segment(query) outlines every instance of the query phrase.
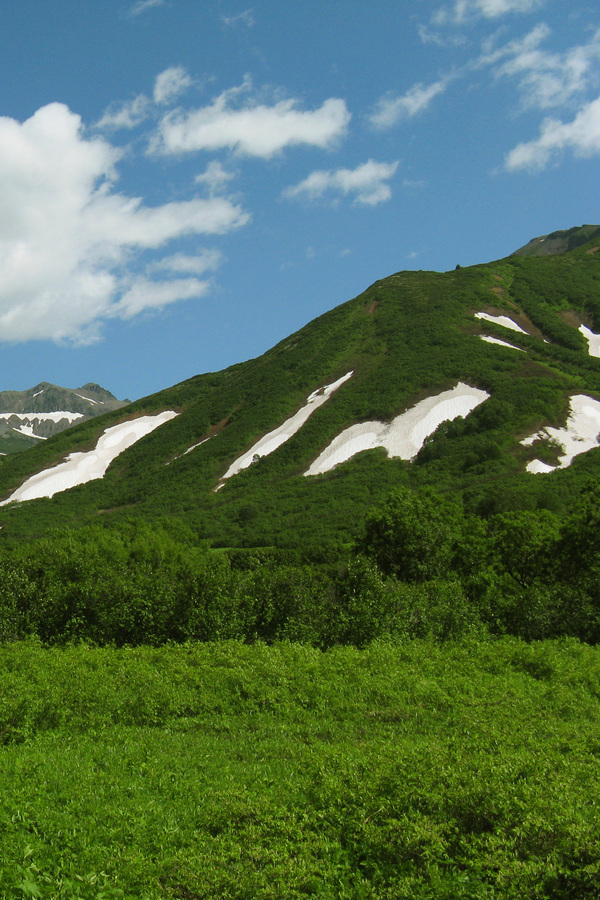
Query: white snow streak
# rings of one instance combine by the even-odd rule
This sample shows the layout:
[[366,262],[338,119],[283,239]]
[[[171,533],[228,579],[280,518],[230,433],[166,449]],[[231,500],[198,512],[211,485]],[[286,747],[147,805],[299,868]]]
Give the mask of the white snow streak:
[[559,457],[558,467],[549,466],[539,460],[535,459],[528,463],[526,468],[528,472],[535,474],[551,472],[558,468],[568,467],[576,456],[598,447],[600,432],[600,401],[585,395],[573,395],[570,399],[570,414],[564,428],[555,428],[548,426],[520,442],[525,446],[530,446],[537,440],[547,440],[552,439],[561,445],[565,453]]
[[474,314],[476,318],[482,319],[520,333],[526,334],[528,333],[510,318],[505,316],[495,316],[482,312]]
[[246,452],[235,460],[224,475],[222,479],[227,479],[242,470],[250,466],[256,456],[268,456],[295,434],[314,412],[321,405],[345,382],[354,374],[352,370],[333,383],[315,391],[309,396],[305,405],[295,414],[278,427],[261,438]]
[[496,338],[490,336],[480,335],[481,339],[489,343],[503,346],[512,349],[524,352],[523,348],[518,347],[500,339]]
[[192,445],[188,448],[186,449],[182,455],[186,455],[188,454],[198,447],[210,440],[210,437],[207,437]]
[[104,476],[109,465],[118,455],[158,427],[176,416],[176,412],[166,411],[157,415],[140,417],[136,419],[126,421],[106,429],[99,439],[95,448],[89,451],[70,454],[64,462],[43,471],[31,477],[6,500],[2,502],[0,506],[16,501],[20,502],[45,497],[51,497],[57,493]]
[[364,450],[383,447],[390,457],[398,457],[407,460],[415,458],[428,436],[432,434],[443,421],[452,420],[460,416],[465,416],[491,396],[486,392],[460,382],[452,389],[425,399],[395,418],[389,424],[373,421],[351,426],[337,436],[304,473],[306,476],[321,474],[330,470]]

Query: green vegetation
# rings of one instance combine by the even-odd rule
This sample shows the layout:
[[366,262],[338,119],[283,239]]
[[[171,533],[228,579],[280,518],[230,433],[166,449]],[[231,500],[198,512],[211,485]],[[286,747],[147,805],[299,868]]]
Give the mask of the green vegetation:
[[600,491],[590,489],[575,512],[562,518],[548,510],[522,510],[479,518],[431,491],[417,493],[401,488],[370,513],[355,547],[321,546],[296,550],[270,549],[216,552],[176,519],[153,525],[133,521],[108,529],[97,526],[60,531],[30,543],[6,545],[0,555],[0,640],[19,640],[33,635],[49,645],[81,640],[117,646],[231,639],[246,641],[301,641],[323,649],[341,643],[362,647],[378,638],[429,638],[445,640],[477,635],[510,635],[530,640],[571,636],[593,644],[600,640]]
[[395,492],[369,514],[356,547],[215,551],[177,520],[64,530],[29,543],[5,542],[0,557],[0,895],[10,900],[30,897],[87,900],[183,898],[481,898],[594,898],[600,890],[598,727],[600,708],[600,634],[600,492],[589,491],[579,511],[562,518],[544,509],[478,518],[431,491],[404,490]]
[[85,645],[50,651],[28,643],[5,647],[0,654],[2,692],[0,774],[0,892],[4,898],[94,898],[327,898],[596,898],[600,892],[600,841],[598,741],[600,658],[597,650],[574,642],[529,645],[507,639],[497,642],[437,645],[427,642],[320,651],[292,644],[246,646],[230,643],[136,650],[94,649]]
[[[591,451],[549,477],[524,473],[532,451],[519,441],[547,424],[564,424],[570,393],[600,394],[600,361],[589,357],[578,323],[600,330],[600,256],[594,239],[563,256],[518,257],[448,273],[398,273],[310,324],[259,359],[187,381],[128,407],[127,417],[173,408],[181,414],[118,457],[105,478],[44,500],[2,508],[0,539],[0,896],[9,900],[209,900],[318,897],[324,900],[478,899],[559,900],[600,897],[600,652],[600,451]],[[461,379],[492,395],[467,418],[442,424],[413,461],[389,460],[382,450],[363,453],[323,477],[301,475],[332,437],[355,421],[384,420]],[[94,445],[100,432],[124,417],[116,410],[1,462],[0,485],[4,497],[31,473]],[[310,392],[352,370],[355,375],[285,444],[214,491],[231,461],[302,406]],[[482,342],[477,310],[513,316],[531,332],[509,337],[525,354]],[[556,462],[557,447],[548,442],[534,454]],[[507,335],[489,322],[485,333]]]

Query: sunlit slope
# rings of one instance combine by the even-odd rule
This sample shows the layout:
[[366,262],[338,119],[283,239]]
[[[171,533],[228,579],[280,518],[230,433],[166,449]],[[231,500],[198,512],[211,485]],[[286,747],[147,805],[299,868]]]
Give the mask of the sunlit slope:
[[[175,415],[114,459],[104,477],[43,499],[2,507],[3,535],[24,535],[64,523],[79,523],[100,517],[107,524],[119,517],[175,515],[188,521],[215,544],[246,545],[349,539],[365,511],[397,484],[428,485],[465,499],[466,506],[482,513],[524,505],[557,507],[572,504],[587,481],[600,475],[600,453],[591,447],[565,465],[556,435],[565,427],[576,395],[600,400],[600,361],[594,336],[600,333],[600,257],[596,252],[598,237],[570,252],[541,258],[520,256],[444,273],[403,271],[375,283],[361,295],[323,315],[258,358],[219,372],[201,375],[73,429],[0,463],[0,499],[6,500],[33,475],[60,463],[69,453],[93,452],[105,430],[127,419],[172,411]],[[315,461],[349,435],[338,464],[314,467]],[[431,433],[420,419],[420,408],[442,410]],[[416,423],[417,444],[392,430],[404,422]],[[445,402],[456,390],[475,398],[468,409]],[[369,428],[376,438],[364,447],[355,437]],[[394,456],[394,446],[413,448]],[[451,406],[461,418],[444,413]],[[543,466],[526,469],[536,459]]]

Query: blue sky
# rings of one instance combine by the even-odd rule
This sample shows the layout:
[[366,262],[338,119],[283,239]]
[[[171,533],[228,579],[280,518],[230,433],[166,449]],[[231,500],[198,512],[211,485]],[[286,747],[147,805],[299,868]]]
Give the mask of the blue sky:
[[121,398],[136,399],[190,377],[257,356],[316,316],[363,291],[371,282],[403,269],[447,270],[505,256],[538,234],[600,220],[600,9],[591,0],[369,0],[238,3],[228,0],[21,0],[0,7],[0,390],[23,390],[45,380],[72,388],[94,380]]

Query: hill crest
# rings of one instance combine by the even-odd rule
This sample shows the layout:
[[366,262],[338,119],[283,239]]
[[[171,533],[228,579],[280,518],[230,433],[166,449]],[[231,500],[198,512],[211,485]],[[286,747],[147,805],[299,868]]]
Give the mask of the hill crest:
[[566,253],[576,249],[600,236],[600,225],[582,225],[566,230],[561,230],[534,238],[522,247],[513,252],[512,256],[518,256],[541,257]]

